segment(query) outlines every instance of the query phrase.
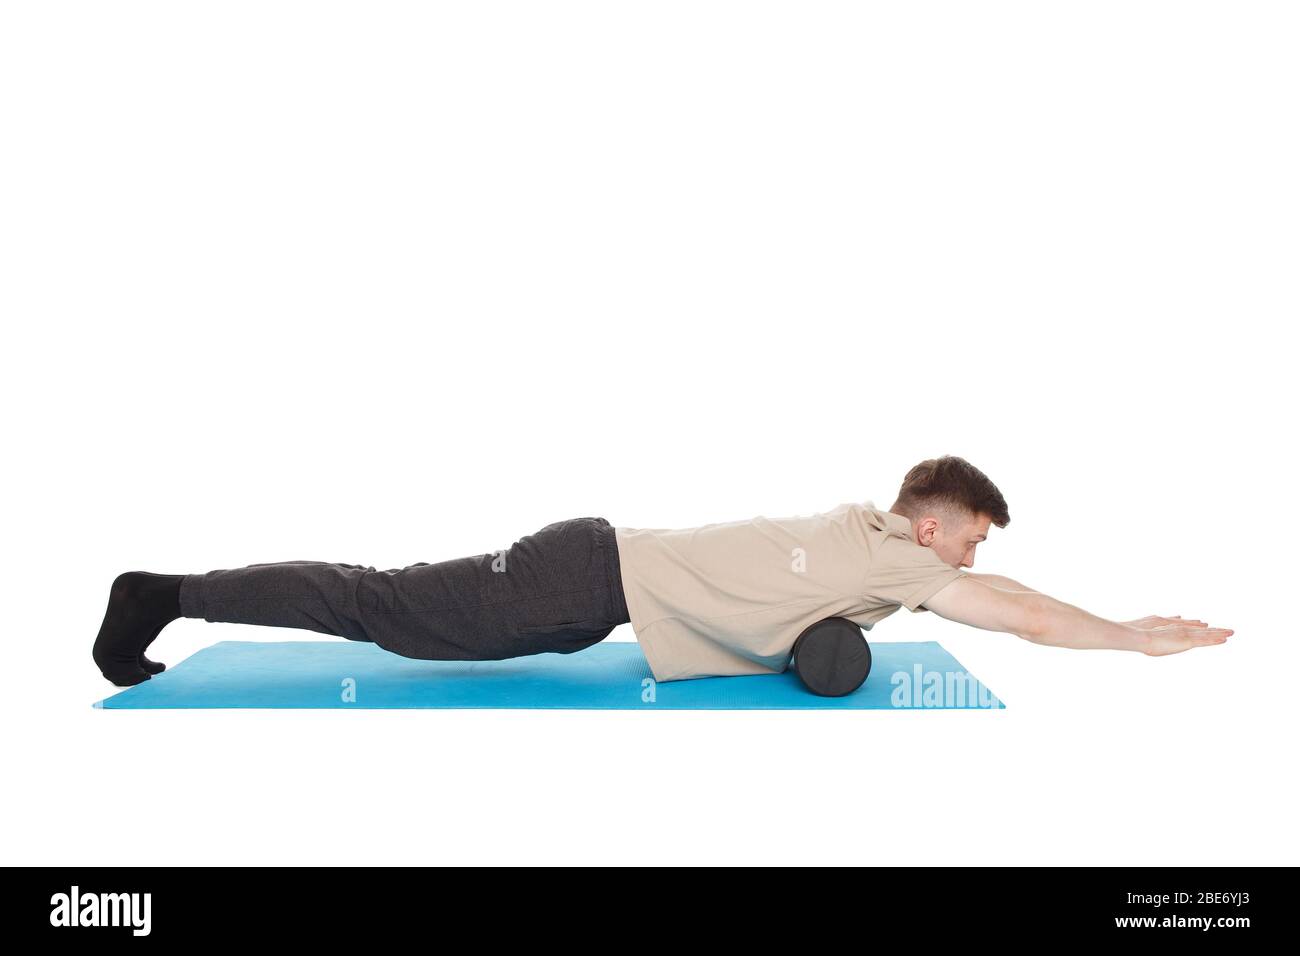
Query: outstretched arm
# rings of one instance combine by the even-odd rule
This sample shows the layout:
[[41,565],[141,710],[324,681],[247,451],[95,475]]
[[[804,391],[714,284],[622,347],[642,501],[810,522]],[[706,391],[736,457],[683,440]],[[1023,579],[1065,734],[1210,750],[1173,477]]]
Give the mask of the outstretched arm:
[[[1000,590],[1039,593],[1034,589],[1001,575],[967,572],[967,576]],[[1144,630],[1151,630],[1168,624],[1180,624],[1205,626],[1205,622],[1193,619],[1185,619],[1177,615],[1169,618],[1151,615],[1136,620],[1120,622]]]
[[962,575],[924,602],[924,606],[942,617],[983,629],[1011,633],[1033,643],[1078,649],[1110,649],[1139,651],[1155,657],[1175,653],[1196,647],[1222,643],[1234,632],[1230,629],[1211,628],[1199,621],[1184,622],[1176,619],[1146,618],[1139,622],[1122,623],[1108,620],[1035,591],[1025,590],[1007,590],[989,585],[969,575]]

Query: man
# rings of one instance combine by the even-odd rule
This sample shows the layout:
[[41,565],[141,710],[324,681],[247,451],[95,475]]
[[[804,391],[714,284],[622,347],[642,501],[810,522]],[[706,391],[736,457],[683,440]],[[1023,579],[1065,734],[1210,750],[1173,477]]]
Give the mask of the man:
[[106,678],[120,686],[134,685],[166,669],[143,653],[167,624],[179,617],[305,629],[368,642],[405,657],[450,660],[496,660],[548,652],[573,653],[601,641],[618,625],[630,622],[653,674],[658,681],[781,672],[789,665],[792,645],[807,626],[836,615],[868,628],[902,607],[1047,645],[1132,650],[1160,656],[1224,641],[1234,632],[1197,621],[1153,616],[1122,623],[1101,618],[999,576],[966,572],[992,523],[1003,529],[1010,521],[1004,497],[985,475],[960,457],[947,456],[922,462],[909,471],[889,512],[869,502],[844,504],[826,513],[785,518],[759,517],[686,529],[615,528],[602,517],[580,517],[550,524],[500,552],[382,571],[367,566],[311,561],[276,562],[181,576],[128,571],[116,578],[92,655]]

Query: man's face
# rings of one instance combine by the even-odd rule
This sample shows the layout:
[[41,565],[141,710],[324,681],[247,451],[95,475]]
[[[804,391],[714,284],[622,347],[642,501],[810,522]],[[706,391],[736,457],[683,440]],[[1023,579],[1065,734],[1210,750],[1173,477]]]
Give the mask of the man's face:
[[921,519],[913,524],[913,534],[915,542],[932,548],[944,562],[954,567],[973,568],[976,546],[986,538],[992,516],[982,513],[974,515],[964,514],[952,516],[935,513],[923,515]]

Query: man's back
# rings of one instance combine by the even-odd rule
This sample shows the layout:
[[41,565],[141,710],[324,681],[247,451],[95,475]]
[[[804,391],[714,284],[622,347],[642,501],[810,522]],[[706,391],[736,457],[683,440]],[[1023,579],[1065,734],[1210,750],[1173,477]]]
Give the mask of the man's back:
[[778,518],[759,517],[684,529],[615,528],[625,595],[634,631],[657,680],[671,680],[697,677],[779,673],[787,667],[793,642],[806,627],[830,616],[842,616],[868,627],[904,606],[916,612],[920,603],[963,573],[911,539],[908,518],[880,510],[870,502],[843,504],[826,513]]

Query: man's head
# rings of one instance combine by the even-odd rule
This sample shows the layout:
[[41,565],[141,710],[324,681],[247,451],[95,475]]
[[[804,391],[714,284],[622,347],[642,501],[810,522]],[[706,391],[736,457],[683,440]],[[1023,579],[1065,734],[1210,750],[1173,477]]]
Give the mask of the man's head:
[[920,462],[907,473],[897,499],[889,511],[906,517],[911,521],[913,541],[931,548],[948,564],[954,567],[973,567],[976,546],[984,539],[991,524],[1004,529],[1010,521],[1006,502],[998,489],[984,474],[964,459],[952,455]]

